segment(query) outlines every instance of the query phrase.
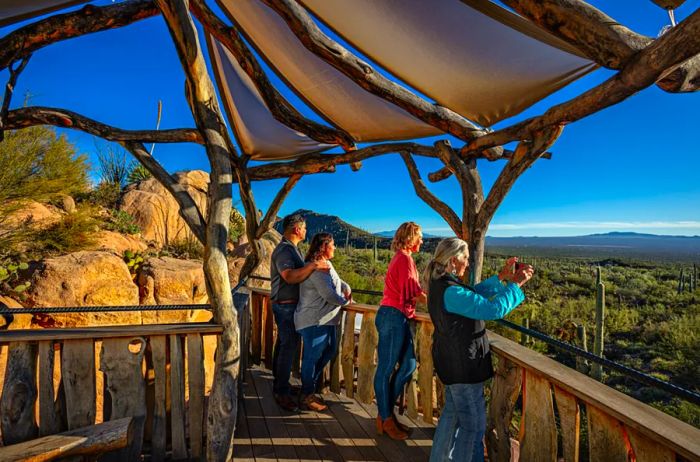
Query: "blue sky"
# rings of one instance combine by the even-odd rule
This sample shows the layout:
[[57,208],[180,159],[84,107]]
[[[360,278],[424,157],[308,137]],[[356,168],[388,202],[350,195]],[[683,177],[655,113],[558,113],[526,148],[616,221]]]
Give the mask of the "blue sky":
[[[653,86],[615,106],[568,126],[552,149],[553,160],[541,160],[519,179],[495,216],[488,234],[495,236],[532,235],[579,235],[616,230],[689,235],[700,234],[700,144],[697,127],[700,94],[668,94]],[[99,33],[55,44],[36,52],[19,80],[13,105],[22,104],[24,94],[31,93],[31,104],[66,108],[122,128],[139,129],[154,128],[158,101],[163,100],[162,128],[195,126],[183,95],[184,75],[162,18],[156,17],[120,29]],[[339,167],[337,173],[305,176],[285,201],[281,215],[302,208],[335,215],[370,231],[393,229],[406,219],[419,222],[428,233],[443,234],[450,232],[442,219],[416,196],[402,161],[396,154],[367,160],[360,172],[351,172],[348,166]],[[667,14],[649,0],[631,2],[589,1],[632,30],[654,37],[669,21]],[[156,146],[155,156],[169,171],[208,168],[203,148],[190,144]],[[495,128],[539,114],[552,105],[569,99],[612,76],[609,70],[598,70]],[[460,192],[454,179],[428,185],[440,198],[460,210]],[[254,192],[259,208],[267,208],[282,181],[255,182]],[[87,153],[94,162],[95,138],[77,131],[64,131],[80,152]],[[503,163],[479,163],[485,188],[489,189]],[[675,12],[679,21],[700,7],[700,0],[688,0]],[[439,161],[419,158],[416,162],[424,175],[440,167]],[[301,102],[283,87],[282,92],[304,112]],[[0,81],[6,82],[8,71],[2,71]],[[0,36],[10,31],[11,27],[0,29]],[[431,145],[434,138],[420,141]],[[454,147],[463,144],[453,139]]]

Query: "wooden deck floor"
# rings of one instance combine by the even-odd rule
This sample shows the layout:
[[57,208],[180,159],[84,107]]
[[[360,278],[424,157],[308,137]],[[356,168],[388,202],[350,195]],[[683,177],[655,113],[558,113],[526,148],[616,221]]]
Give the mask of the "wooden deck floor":
[[246,372],[247,380],[244,390],[244,401],[239,409],[234,451],[234,461],[411,461],[428,461],[435,428],[422,422],[412,421],[405,416],[399,418],[412,428],[410,439],[402,442],[394,441],[385,436],[377,436],[375,429],[376,406],[363,404],[332,392],[323,396],[330,409],[321,413],[307,412],[293,413],[282,410],[275,403],[272,393],[272,377],[271,372],[255,366]]

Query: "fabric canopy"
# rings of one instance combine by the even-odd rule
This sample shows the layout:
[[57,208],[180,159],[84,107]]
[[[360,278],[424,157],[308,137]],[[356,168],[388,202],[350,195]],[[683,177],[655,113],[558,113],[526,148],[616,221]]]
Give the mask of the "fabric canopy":
[[259,0],[219,0],[219,4],[269,63],[310,106],[332,123],[343,128],[358,141],[372,141],[417,138],[441,133],[439,130],[420,121],[401,109],[364,90],[347,77],[306,49],[277,14]]
[[300,155],[324,150],[334,146],[319,143],[277,121],[272,115],[252,81],[228,50],[219,42],[209,35],[208,40],[210,56],[216,74],[221,97],[242,151],[257,160],[278,160],[296,157]]
[[522,18],[486,0],[299,0],[312,12],[356,48],[396,76],[443,106],[485,126],[514,115],[595,68],[589,60],[576,56],[577,50]]
[[0,27],[2,27],[27,19],[74,5],[86,2],[88,0],[74,0],[70,1],[62,0],[0,0]]

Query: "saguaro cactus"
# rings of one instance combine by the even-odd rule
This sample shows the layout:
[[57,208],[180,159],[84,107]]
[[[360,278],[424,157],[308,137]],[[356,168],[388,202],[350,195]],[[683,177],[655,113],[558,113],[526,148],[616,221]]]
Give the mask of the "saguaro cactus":
[[[601,272],[601,267],[597,268],[596,286],[597,290],[596,299],[596,317],[595,315],[596,326],[594,348],[594,354],[602,358],[603,357],[604,343],[604,329],[605,307],[605,287],[602,281]],[[593,377],[597,380],[602,380],[602,366],[596,363],[592,365],[591,369]]]
[[[579,347],[585,351],[588,351],[587,342],[587,338],[586,329],[585,325],[581,324],[577,326],[576,337],[576,342]],[[582,373],[587,374],[589,370],[589,366],[588,361],[578,355],[576,358],[576,369]]]
[[373,261],[376,262],[377,262],[378,258],[377,239],[375,235],[373,238]]
[[682,294],[684,286],[683,285],[684,279],[684,275],[683,268],[681,268],[679,276],[678,288],[677,291],[679,295]]
[[348,228],[346,231],[345,245],[345,249],[346,253],[348,252],[349,248],[350,235],[350,231]]
[[691,290],[693,291],[697,290],[697,267],[695,263],[693,265],[693,270],[692,285]]

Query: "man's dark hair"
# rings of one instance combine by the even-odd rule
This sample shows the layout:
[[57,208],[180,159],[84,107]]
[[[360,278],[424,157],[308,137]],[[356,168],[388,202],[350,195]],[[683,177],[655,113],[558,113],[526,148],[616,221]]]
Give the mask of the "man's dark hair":
[[283,232],[287,232],[290,228],[297,224],[301,223],[305,223],[305,219],[302,215],[297,213],[298,214],[293,214],[286,216],[283,220]]

